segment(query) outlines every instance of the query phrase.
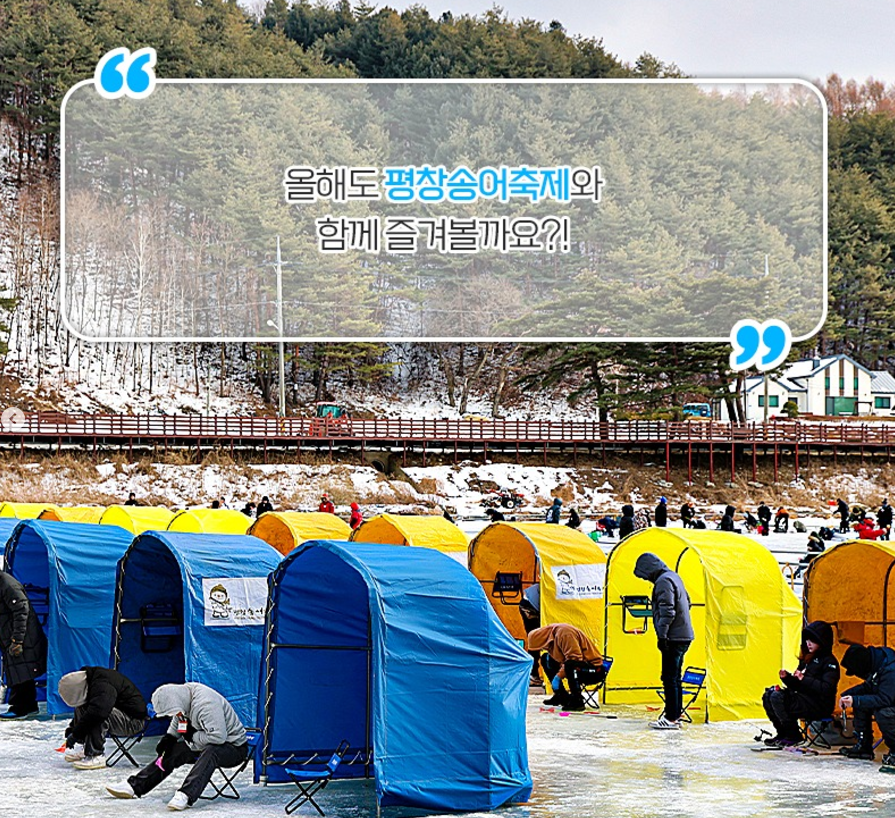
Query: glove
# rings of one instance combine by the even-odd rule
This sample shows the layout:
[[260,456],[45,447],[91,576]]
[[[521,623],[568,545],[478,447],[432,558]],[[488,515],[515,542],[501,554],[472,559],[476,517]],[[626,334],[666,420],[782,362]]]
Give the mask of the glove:
[[23,652],[23,644],[19,642],[12,641],[8,650],[9,656],[16,658],[22,656]]
[[184,741],[191,742],[194,736],[197,731],[193,724],[188,720],[186,729],[183,734]]
[[178,738],[166,732],[156,746],[156,754],[160,757],[164,755],[168,750],[173,748],[178,743]]
[[657,638],[657,645],[659,650],[661,651],[665,650],[668,641],[664,638]]

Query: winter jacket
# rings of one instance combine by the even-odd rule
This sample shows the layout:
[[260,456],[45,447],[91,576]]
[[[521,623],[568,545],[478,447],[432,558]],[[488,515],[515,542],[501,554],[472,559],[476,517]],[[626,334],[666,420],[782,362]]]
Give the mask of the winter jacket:
[[680,512],[680,519],[685,522],[688,522],[694,518],[693,510],[688,503],[684,503],[681,507]]
[[658,527],[667,527],[667,507],[666,503],[660,502],[655,509],[654,517],[655,525]]
[[555,498],[551,506],[546,513],[546,522],[552,524],[560,524],[560,513],[562,504],[562,500],[559,498]]
[[575,529],[579,528],[581,524],[581,520],[580,516],[577,512],[576,509],[572,508],[569,514],[569,518],[566,524],[567,526]]
[[724,531],[733,532],[734,530],[734,521],[735,507],[728,505],[726,508],[725,513],[721,520],[720,526],[720,530]]
[[634,532],[634,509],[632,505],[624,505],[622,508],[622,516],[619,525],[619,537],[622,538],[631,534]]
[[357,503],[351,503],[351,512],[349,524],[352,530],[356,530],[363,522],[363,515]]
[[258,505],[256,511],[256,517],[260,517],[264,513],[270,512],[274,510],[272,505],[269,500],[265,498]]
[[849,507],[843,499],[838,499],[837,504],[837,513],[839,514],[843,521],[847,521],[850,515]]
[[806,639],[810,639],[819,645],[818,651],[807,661],[799,664],[799,669],[805,674],[801,680],[788,672],[782,681],[787,691],[786,708],[794,717],[817,718],[825,718],[831,715],[836,706],[837,692],[840,676],[840,668],[838,662],[832,653],[833,639],[833,630],[831,625],[822,621],[815,621],[806,626],[802,633],[802,646],[804,652]]
[[859,539],[866,540],[876,540],[886,532],[881,528],[875,528],[873,524],[870,520],[864,520],[863,522],[856,525],[855,529],[858,535]]
[[770,507],[763,503],[759,505],[756,513],[759,520],[765,523],[769,523],[772,517],[772,513]]
[[675,641],[692,641],[694,637],[690,616],[691,600],[679,575],[672,571],[653,553],[644,553],[639,556],[635,564],[634,576],[653,582],[652,603],[652,617],[657,638]]
[[82,667],[87,676],[87,698],[79,718],[71,721],[72,735],[76,743],[83,743],[93,728],[102,724],[115,708],[131,718],[144,720],[148,718],[146,703],[143,696],[130,679],[115,670],[99,667]]
[[545,650],[554,660],[562,664],[571,661],[594,665],[598,667],[602,666],[602,655],[583,632],[573,626],[561,623],[547,626],[533,630],[528,635],[528,650],[533,651]]
[[[22,584],[10,574],[0,570],[0,649],[3,653],[3,666],[7,686],[13,686],[39,677],[46,671],[47,649],[47,641]],[[15,658],[8,653],[12,641],[23,644],[23,653]]]
[[193,750],[200,751],[209,746],[227,743],[238,746],[246,742],[246,731],[229,702],[218,692],[201,683],[190,682],[183,684],[165,684],[156,689],[152,695],[152,705],[158,715],[173,717],[166,733],[178,737],[182,736],[177,729],[177,715],[182,714],[197,731],[187,743]]
[[871,653],[871,672],[868,678],[862,683],[843,692],[842,696],[851,696],[853,700],[853,708],[858,709],[875,711],[881,709],[895,706],[895,652],[892,648],[869,646],[868,649]]
[[880,508],[877,514],[877,523],[882,528],[887,528],[891,527],[893,520],[893,511],[891,506],[886,503],[882,506]]

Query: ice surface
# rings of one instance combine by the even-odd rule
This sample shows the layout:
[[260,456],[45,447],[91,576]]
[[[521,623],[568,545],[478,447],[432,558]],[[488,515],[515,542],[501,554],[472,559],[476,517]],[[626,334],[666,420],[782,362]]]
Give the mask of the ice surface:
[[[535,790],[530,803],[501,810],[497,815],[507,818],[729,818],[744,816],[790,818],[813,816],[891,816],[895,807],[895,777],[878,773],[878,763],[851,761],[831,756],[803,757],[784,752],[752,753],[753,737],[765,723],[747,722],[689,725],[677,733],[648,730],[647,721],[656,715],[641,707],[606,708],[621,717],[615,720],[585,716],[561,717],[539,711],[541,691],[530,696],[528,720],[529,755]],[[177,772],[157,789],[139,801],[119,801],[105,794],[104,785],[128,777],[132,768],[122,765],[110,770],[76,771],[53,750],[61,744],[65,721],[0,722],[0,801],[3,815],[19,818],[167,816],[166,804],[186,772]],[[256,818],[280,815],[290,791],[284,788],[255,786],[248,771],[240,779],[241,801],[202,803],[194,809],[197,815]],[[372,782],[335,782],[319,798],[329,818],[352,818],[376,814]],[[384,808],[384,818],[404,818],[421,812]],[[147,740],[137,753],[139,760],[150,760],[155,740]],[[315,815],[308,805],[298,815]]]

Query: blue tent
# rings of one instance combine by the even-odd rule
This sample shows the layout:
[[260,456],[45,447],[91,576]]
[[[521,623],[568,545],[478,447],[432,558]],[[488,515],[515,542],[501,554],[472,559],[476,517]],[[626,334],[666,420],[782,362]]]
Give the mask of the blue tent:
[[264,734],[255,776],[270,782],[284,781],[282,764],[293,766],[315,756],[327,758],[343,739],[351,745],[336,777],[374,776],[380,805],[402,805],[434,810],[481,811],[528,799],[532,784],[528,769],[525,721],[531,658],[505,630],[472,573],[448,556],[433,549],[312,540],[292,552],[272,575],[259,713]]
[[114,666],[132,680],[148,699],[155,687],[165,683],[199,682],[210,686],[227,698],[245,725],[253,725],[257,712],[258,673],[263,637],[268,575],[278,565],[282,555],[262,540],[246,535],[166,532],[146,532],[135,539],[119,563],[113,653]]
[[5,566],[5,553],[6,547],[17,525],[22,521],[17,518],[12,518],[0,517],[0,567]]
[[9,572],[25,586],[48,640],[47,683],[47,709],[50,714],[70,712],[70,708],[58,697],[58,679],[66,673],[86,665],[108,666],[114,608],[114,594],[117,563],[133,539],[133,535],[118,526],[35,520],[20,521],[7,545],[6,556]]

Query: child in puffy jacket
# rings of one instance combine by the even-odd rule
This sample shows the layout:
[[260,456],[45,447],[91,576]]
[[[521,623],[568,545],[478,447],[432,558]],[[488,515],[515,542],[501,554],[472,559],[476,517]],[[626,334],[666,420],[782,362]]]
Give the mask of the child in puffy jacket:
[[798,668],[791,673],[783,668],[779,672],[782,685],[766,688],[762,701],[768,717],[776,729],[776,734],[764,742],[769,746],[786,746],[798,743],[802,738],[798,723],[799,719],[816,720],[832,716],[836,703],[836,697],[840,674],[839,664],[832,652],[834,638],[832,626],[823,620],[810,623],[803,629]]

